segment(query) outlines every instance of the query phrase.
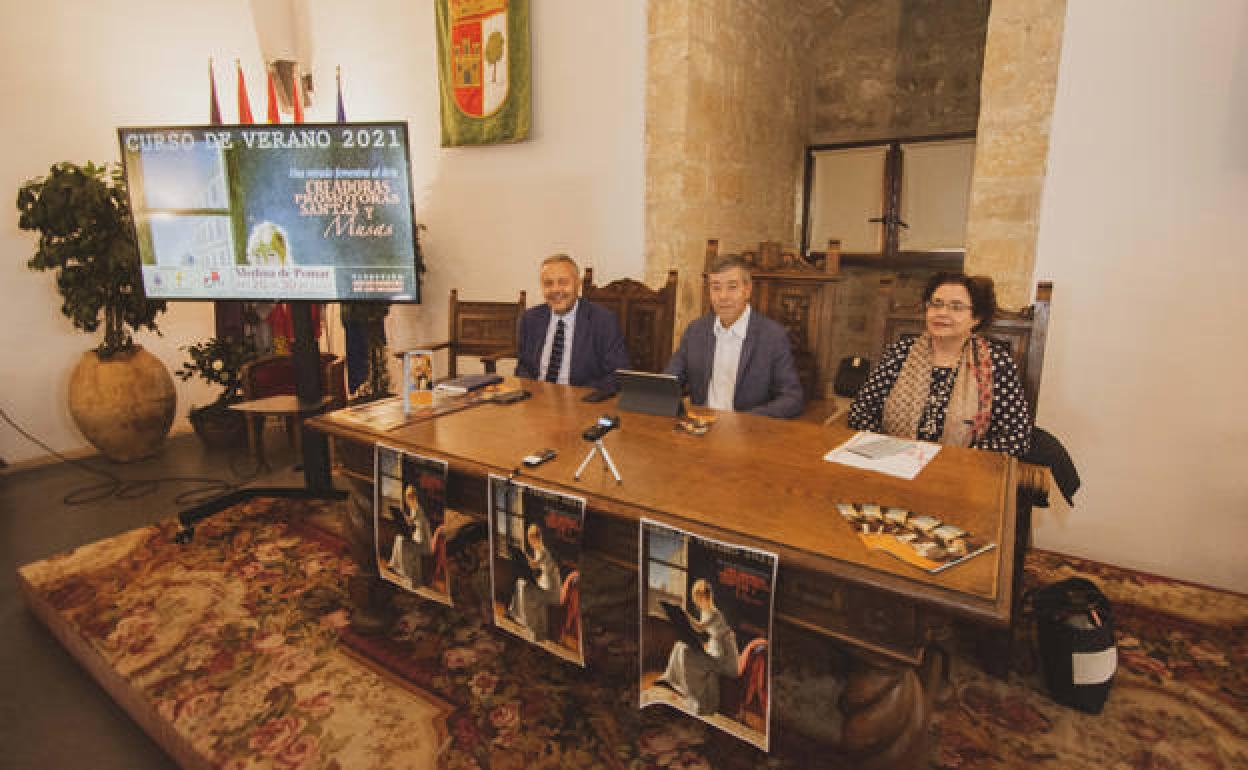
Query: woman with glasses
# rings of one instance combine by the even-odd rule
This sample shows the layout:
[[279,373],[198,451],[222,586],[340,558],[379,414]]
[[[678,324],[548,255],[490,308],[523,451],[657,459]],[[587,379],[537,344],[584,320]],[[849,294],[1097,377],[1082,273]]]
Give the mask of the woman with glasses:
[[992,320],[997,308],[992,280],[985,276],[970,276],[960,273],[938,273],[929,281],[923,293],[926,329],[919,337],[907,337],[890,345],[863,385],[849,411],[849,427],[901,437],[1023,455],[1028,449],[1031,427],[1028,406],[1008,347],[977,334]]

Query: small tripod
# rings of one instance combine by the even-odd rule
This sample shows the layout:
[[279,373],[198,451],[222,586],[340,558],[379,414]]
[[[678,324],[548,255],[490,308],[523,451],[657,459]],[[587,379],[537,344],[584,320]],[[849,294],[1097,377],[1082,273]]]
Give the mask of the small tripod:
[[622,484],[622,479],[611,458],[601,438],[594,441],[592,446],[583,461],[578,468],[574,475],[574,479],[578,481],[585,468],[596,453],[600,453],[602,459],[604,464],[610,471],[618,483]]

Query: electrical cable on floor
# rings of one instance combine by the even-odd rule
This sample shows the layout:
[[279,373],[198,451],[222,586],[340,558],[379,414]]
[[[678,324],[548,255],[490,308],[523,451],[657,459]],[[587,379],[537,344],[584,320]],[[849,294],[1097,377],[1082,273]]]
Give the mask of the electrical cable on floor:
[[126,500],[136,499],[154,493],[162,482],[199,484],[199,487],[180,493],[173,500],[178,506],[204,503],[234,490],[258,477],[261,469],[259,465],[245,479],[236,466],[235,461],[231,459],[231,471],[238,478],[238,482],[230,482],[222,479],[185,476],[173,476],[148,479],[125,480],[114,474],[91,466],[81,460],[68,457],[56,451],[17,424],[4,409],[0,407],[0,418],[21,435],[53,456],[88,473],[103,477],[106,481],[78,488],[65,495],[61,502],[67,505],[89,504],[110,497]]

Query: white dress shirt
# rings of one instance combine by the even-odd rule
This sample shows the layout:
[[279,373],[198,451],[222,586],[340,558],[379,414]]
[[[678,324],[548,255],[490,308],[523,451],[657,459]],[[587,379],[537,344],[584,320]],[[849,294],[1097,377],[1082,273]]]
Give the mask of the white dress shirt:
[[570,381],[570,365],[577,306],[579,306],[579,297],[565,314],[559,315],[552,313],[541,355],[538,378],[544,380],[549,365],[554,338],[557,329],[558,321],[563,320],[565,325],[563,354],[557,377],[557,383],[567,385]]
[[752,308],[747,304],[740,317],[729,327],[725,328],[717,316],[713,325],[713,330],[716,341],[713,362],[712,374],[708,389],[707,406],[714,409],[730,411],[734,409],[735,384],[743,345]]

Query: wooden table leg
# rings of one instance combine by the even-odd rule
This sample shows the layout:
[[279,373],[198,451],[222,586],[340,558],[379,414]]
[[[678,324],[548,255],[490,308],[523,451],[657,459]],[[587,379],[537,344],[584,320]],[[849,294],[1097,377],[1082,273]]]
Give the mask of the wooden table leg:
[[930,717],[929,699],[917,667],[890,661],[867,653],[854,652],[854,668],[850,674],[839,706],[843,716],[842,750],[855,762],[853,766],[864,770],[918,768],[926,766]]

